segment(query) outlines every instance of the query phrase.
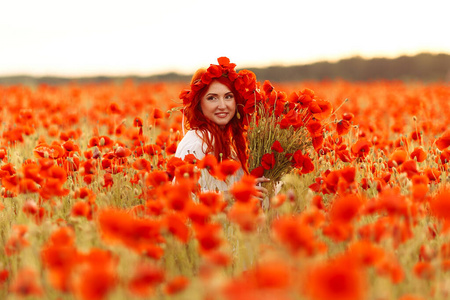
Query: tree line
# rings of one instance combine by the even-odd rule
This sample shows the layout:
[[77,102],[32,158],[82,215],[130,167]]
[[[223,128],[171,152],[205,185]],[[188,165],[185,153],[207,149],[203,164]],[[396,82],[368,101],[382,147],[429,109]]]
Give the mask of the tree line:
[[[273,82],[278,82],[312,80],[332,80],[339,79],[353,81],[394,80],[431,82],[436,81],[450,81],[450,54],[440,54],[422,53],[414,56],[402,56],[395,58],[378,58],[366,59],[357,56],[333,62],[323,61],[304,65],[284,66],[272,66],[264,68],[247,68],[255,73],[259,80],[269,80]],[[72,82],[84,83],[114,81],[119,82],[130,79],[139,82],[181,81],[185,82],[190,80],[191,75],[185,75],[171,72],[171,73],[148,76],[113,76],[75,77],[71,78],[51,76],[41,77],[36,77],[24,75],[0,77],[0,84],[5,85],[20,84],[35,85],[42,84],[57,85]]]

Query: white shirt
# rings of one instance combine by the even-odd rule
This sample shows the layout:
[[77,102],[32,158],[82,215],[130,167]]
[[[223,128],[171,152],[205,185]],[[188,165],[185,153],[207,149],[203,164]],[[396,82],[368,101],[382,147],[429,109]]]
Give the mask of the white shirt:
[[[207,145],[203,143],[202,134],[200,131],[196,132],[195,130],[189,130],[185,135],[178,145],[176,150],[175,157],[183,159],[188,154],[192,154],[199,160],[203,159],[206,155],[206,149]],[[229,177],[226,181],[222,181],[215,178],[205,169],[201,170],[201,175],[199,181],[200,186],[202,191],[221,191],[219,192],[227,191],[231,185],[240,180],[244,173],[243,169],[241,167],[234,175]]]

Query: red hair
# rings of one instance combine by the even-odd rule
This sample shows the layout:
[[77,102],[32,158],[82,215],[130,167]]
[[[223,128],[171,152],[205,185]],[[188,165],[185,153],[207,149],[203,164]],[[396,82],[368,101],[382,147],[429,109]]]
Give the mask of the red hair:
[[[225,127],[221,128],[216,124],[205,117],[200,106],[201,100],[207,91],[211,83],[209,83],[199,90],[194,95],[191,102],[187,103],[184,109],[184,114],[186,118],[186,122],[185,126],[187,130],[195,130],[203,135],[203,143],[206,144],[206,153],[212,153],[219,161],[227,159],[237,158],[241,164],[244,171],[248,174],[247,159],[248,161],[247,148],[247,142],[245,136],[245,130],[242,119],[238,118],[237,109],[235,115]],[[244,101],[243,97],[236,90],[233,82],[227,77],[221,76],[212,80],[226,85],[234,95],[236,106],[243,105]],[[199,69],[194,74],[191,81],[191,85],[201,78],[206,71],[205,69]]]

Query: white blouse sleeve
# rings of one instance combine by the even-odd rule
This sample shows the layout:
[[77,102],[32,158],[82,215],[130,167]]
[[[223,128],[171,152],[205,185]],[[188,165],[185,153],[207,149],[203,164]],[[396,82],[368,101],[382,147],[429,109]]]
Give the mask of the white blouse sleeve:
[[[178,145],[176,150],[175,157],[178,157],[182,159],[188,154],[192,154],[199,160],[203,159],[206,155],[206,144],[203,144],[201,136],[200,138],[195,131],[191,130],[192,131],[188,131]],[[237,181],[242,177],[243,173],[242,169],[239,170],[236,175],[230,177],[226,182],[214,178],[206,169],[202,169],[199,184],[202,191],[211,191],[220,192],[227,191],[232,184]]]
[[191,130],[192,131],[188,131],[178,145],[176,150],[175,157],[183,159],[188,154],[193,154],[196,158],[200,160],[205,157],[205,150],[206,145],[203,145],[202,139],[199,137],[195,131]]

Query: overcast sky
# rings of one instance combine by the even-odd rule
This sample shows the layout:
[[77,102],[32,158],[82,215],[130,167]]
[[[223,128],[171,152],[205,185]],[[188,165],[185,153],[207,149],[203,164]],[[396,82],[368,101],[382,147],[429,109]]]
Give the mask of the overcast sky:
[[129,0],[125,1],[87,0],[70,1],[54,0],[0,0],[0,75],[22,74],[76,76],[135,74],[148,75],[173,71],[191,74],[199,67],[207,67],[221,56],[228,56],[239,68],[265,66],[276,64],[301,64],[324,60],[334,61],[358,55],[368,58],[375,57],[395,57],[401,55],[414,55],[421,52],[450,53],[450,0],[413,1],[393,0],[363,1],[359,0],[310,0],[306,1],[276,0],[267,1],[239,0],[216,1],[212,0]]

